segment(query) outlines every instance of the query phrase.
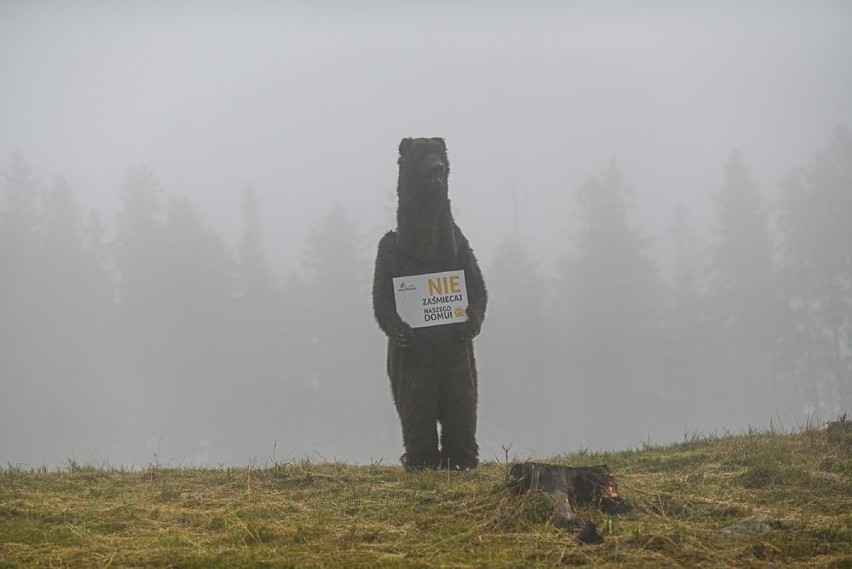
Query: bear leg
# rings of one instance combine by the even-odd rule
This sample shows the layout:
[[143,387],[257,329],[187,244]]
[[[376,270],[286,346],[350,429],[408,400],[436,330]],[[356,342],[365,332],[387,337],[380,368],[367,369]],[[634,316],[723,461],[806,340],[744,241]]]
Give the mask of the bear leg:
[[471,347],[467,346],[450,365],[445,367],[439,402],[439,420],[441,424],[441,468],[464,469],[476,468],[478,461],[478,445],[475,438],[477,418],[477,376]]
[[403,462],[406,468],[414,470],[439,467],[440,462],[437,427],[439,398],[439,382],[434,373],[429,373],[429,366],[420,361],[424,355],[416,352],[398,353],[398,372],[395,378],[395,390],[396,404],[401,422],[405,454]]

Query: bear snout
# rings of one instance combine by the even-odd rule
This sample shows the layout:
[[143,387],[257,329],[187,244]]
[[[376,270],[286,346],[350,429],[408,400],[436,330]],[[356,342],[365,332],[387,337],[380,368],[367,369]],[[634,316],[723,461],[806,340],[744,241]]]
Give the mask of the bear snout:
[[446,171],[445,165],[441,161],[437,161],[433,163],[429,170],[429,175],[432,177],[442,177]]
[[427,169],[425,178],[426,177],[433,186],[443,187],[447,170],[445,164],[439,160],[435,160]]

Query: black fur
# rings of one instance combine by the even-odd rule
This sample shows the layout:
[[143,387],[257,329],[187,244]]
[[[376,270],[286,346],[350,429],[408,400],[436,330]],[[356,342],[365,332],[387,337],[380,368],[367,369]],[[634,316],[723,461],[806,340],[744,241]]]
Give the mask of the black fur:
[[[397,230],[388,232],[379,242],[373,285],[373,303],[376,320],[389,339],[387,365],[394,401],[401,421],[405,451],[403,462],[408,469],[446,467],[466,469],[475,468],[478,462],[478,446],[475,439],[478,383],[472,340],[479,332],[485,313],[487,298],[485,286],[477,261],[467,240],[453,220],[448,193],[449,166],[444,140],[439,138],[406,138],[400,143]],[[397,315],[392,279],[396,277],[464,269],[469,302],[467,322],[412,329]],[[440,448],[437,426],[441,423]]]

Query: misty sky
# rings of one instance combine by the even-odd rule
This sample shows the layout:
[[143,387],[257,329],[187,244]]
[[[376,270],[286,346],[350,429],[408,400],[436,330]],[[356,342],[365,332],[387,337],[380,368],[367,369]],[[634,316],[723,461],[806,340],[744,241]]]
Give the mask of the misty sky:
[[32,2],[0,0],[0,158],[20,151],[47,187],[55,173],[64,175],[82,202],[99,208],[112,220],[124,171],[133,163],[153,169],[168,192],[191,197],[205,216],[233,243],[238,227],[239,190],[251,181],[263,198],[269,257],[282,270],[300,261],[304,233],[335,200],[350,208],[370,249],[382,230],[393,226],[396,147],[402,136],[445,136],[452,166],[451,193],[457,217],[482,258],[489,258],[512,223],[512,191],[518,194],[521,230],[548,261],[548,240],[562,240],[570,230],[574,188],[615,158],[636,193],[638,219],[647,234],[665,238],[678,200],[699,211],[695,216],[702,224],[711,191],[721,184],[723,159],[735,148],[744,152],[764,193],[772,196],[785,173],[814,154],[835,124],[852,125],[852,5],[847,2],[622,2],[434,3],[419,7],[393,2]]

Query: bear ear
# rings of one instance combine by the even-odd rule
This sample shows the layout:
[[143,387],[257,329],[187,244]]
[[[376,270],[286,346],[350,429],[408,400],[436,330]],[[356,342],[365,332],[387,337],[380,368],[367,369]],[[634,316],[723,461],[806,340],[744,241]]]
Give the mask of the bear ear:
[[400,143],[399,148],[399,152],[400,156],[405,155],[413,142],[413,138],[403,138]]
[[445,152],[446,150],[446,148],[445,139],[440,137],[435,137],[431,140],[433,140],[441,144],[441,145]]

